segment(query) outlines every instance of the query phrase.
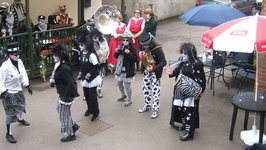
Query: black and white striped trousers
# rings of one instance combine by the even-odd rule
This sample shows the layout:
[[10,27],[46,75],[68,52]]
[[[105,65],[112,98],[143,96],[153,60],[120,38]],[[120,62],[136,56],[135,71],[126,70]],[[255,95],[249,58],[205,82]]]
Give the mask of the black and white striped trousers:
[[60,98],[58,98],[57,104],[57,108],[56,108],[59,114],[60,121],[61,125],[61,133],[62,133],[66,132],[68,136],[69,135],[73,135],[74,134],[73,130],[73,126],[75,123],[72,119],[71,113],[71,109],[72,103],[62,103],[60,102]]

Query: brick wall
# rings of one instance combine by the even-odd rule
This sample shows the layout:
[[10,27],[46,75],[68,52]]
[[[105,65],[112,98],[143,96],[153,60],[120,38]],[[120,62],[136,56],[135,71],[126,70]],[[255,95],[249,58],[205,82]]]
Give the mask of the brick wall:
[[[264,53],[258,53],[258,72],[257,70],[258,76],[258,91],[261,92],[265,92],[266,94],[266,52],[262,52]],[[266,16],[266,0],[263,0],[262,14],[261,12],[261,14]]]
[[263,0],[262,13],[260,14],[265,15],[266,15],[266,0]]
[[258,74],[258,91],[261,92],[265,92],[266,94],[266,60],[265,62],[266,58],[266,52],[262,52],[264,53],[258,53],[258,64],[257,62],[258,68],[257,72]]

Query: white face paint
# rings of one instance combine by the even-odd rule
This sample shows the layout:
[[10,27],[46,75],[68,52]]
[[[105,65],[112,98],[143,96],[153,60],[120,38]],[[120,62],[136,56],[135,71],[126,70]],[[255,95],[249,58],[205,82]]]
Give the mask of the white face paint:
[[45,24],[45,20],[41,19],[39,19],[39,23],[40,25],[44,25]]
[[130,40],[126,38],[127,39],[123,39],[123,43],[125,46],[129,45],[130,41]]
[[182,61],[188,61],[189,60],[189,56],[185,54],[182,54]]
[[17,53],[13,53],[15,54],[10,54],[10,59],[12,59],[14,61],[18,61],[19,57],[19,54]]
[[86,48],[84,44],[80,44],[79,47],[81,51],[84,51]]
[[54,55],[53,54],[53,58],[55,63],[60,62],[60,60],[58,56]]

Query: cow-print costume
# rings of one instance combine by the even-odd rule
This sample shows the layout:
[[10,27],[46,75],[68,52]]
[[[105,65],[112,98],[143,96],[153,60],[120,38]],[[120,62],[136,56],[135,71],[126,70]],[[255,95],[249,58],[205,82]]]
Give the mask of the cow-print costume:
[[[162,75],[163,67],[167,64],[164,53],[161,47],[160,48],[160,44],[153,40],[151,46],[152,44],[152,46],[148,48],[151,50],[150,53],[156,63],[156,64],[154,67],[152,72],[148,72],[144,67],[142,64],[143,78],[143,88],[144,100],[144,104],[143,109],[152,109],[152,112],[158,114],[154,116],[156,117],[152,117],[153,119],[157,117],[159,112],[160,103],[159,100],[161,89],[160,83],[160,79]],[[151,101],[153,97],[153,102],[151,105]],[[139,112],[141,112],[140,109]]]
[[[147,108],[153,108],[153,110],[158,111],[159,111],[160,101],[159,103],[159,98],[161,89],[160,84],[160,80],[156,78],[156,76],[154,72],[149,73],[149,72],[145,70],[143,74],[143,86],[144,102],[144,107]],[[151,100],[153,97],[153,103],[151,107]]]

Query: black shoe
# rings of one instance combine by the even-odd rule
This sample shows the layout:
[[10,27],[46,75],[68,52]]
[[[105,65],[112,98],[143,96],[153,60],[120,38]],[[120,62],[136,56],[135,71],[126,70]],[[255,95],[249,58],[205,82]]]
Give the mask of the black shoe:
[[179,137],[179,139],[182,141],[186,141],[194,139],[193,138],[193,134],[189,133],[187,133],[184,135]]
[[28,126],[31,124],[23,119],[22,120],[18,120],[18,121],[21,125]]
[[75,123],[72,128],[73,128],[73,131],[75,135],[76,131],[81,127]]
[[76,136],[74,135],[67,135],[67,136],[62,138],[61,141],[62,142],[67,142],[76,140]]
[[122,96],[122,97],[117,99],[117,101],[124,101],[125,100],[127,96],[125,95],[126,96]]
[[92,114],[91,113],[89,110],[88,110],[87,110],[84,115],[86,117]]
[[93,114],[93,117],[92,115],[91,121],[94,121],[98,119],[99,115],[99,113],[95,114]]
[[8,141],[8,142],[12,143],[16,143],[17,141],[12,135],[8,134],[6,134],[6,138]]

